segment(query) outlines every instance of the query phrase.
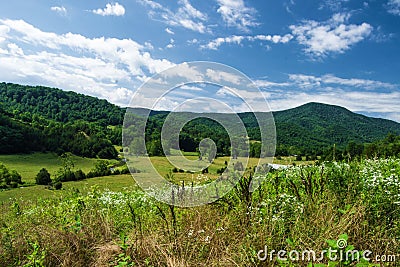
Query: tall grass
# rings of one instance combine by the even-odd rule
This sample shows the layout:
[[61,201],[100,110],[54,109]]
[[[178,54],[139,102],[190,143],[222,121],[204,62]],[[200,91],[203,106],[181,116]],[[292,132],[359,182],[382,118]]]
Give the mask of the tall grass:
[[[247,190],[251,176],[244,177],[232,192],[212,204],[193,208],[179,208],[160,203],[148,197],[139,189],[117,192],[99,189],[95,186],[88,192],[67,191],[59,197],[32,201],[11,201],[1,205],[0,232],[0,266],[280,266],[306,266],[309,261],[289,262],[280,262],[275,258],[261,262],[257,257],[258,251],[266,247],[276,250],[299,250],[310,249],[321,251],[329,246],[327,239],[336,240],[342,233],[349,236],[348,243],[360,251],[368,249],[379,255],[399,254],[400,215],[399,194],[400,159],[365,161],[354,163],[325,163],[319,166],[295,167],[270,173],[264,183],[254,193]],[[327,264],[329,260],[325,259],[321,262]]]

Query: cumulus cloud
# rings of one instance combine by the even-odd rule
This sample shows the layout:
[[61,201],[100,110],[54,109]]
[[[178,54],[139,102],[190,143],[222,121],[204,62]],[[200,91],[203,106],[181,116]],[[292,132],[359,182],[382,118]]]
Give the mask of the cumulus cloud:
[[207,21],[207,15],[192,6],[189,0],[179,0],[178,2],[179,8],[175,11],[171,11],[169,8],[165,7],[159,3],[151,0],[139,0],[138,2],[145,6],[149,7],[151,9],[148,14],[152,19],[161,21],[166,24],[172,26],[178,27],[182,27],[200,33],[211,32],[211,30],[204,25],[204,22]]
[[307,20],[299,25],[291,25],[290,28],[298,43],[305,46],[305,51],[310,55],[319,57],[321,56],[325,56],[330,53],[342,53],[349,49],[353,45],[363,40],[371,34],[373,27],[367,23],[363,23],[359,25],[353,24],[346,24],[351,14],[347,13],[336,13],[330,20],[323,22],[319,22],[311,20]]
[[223,20],[227,23],[227,25],[231,27],[235,27],[246,32],[248,32],[250,28],[259,25],[259,24],[255,19],[257,12],[254,8],[246,6],[243,0],[217,0],[219,7],[217,11],[221,16]]
[[106,7],[102,9],[101,8],[93,10],[91,11],[95,14],[103,16],[123,16],[125,13],[125,7],[117,2],[115,3],[110,3],[106,4]]
[[274,43],[286,43],[290,41],[293,37],[290,33],[285,35],[257,35],[253,36],[235,35],[230,36],[226,37],[220,37],[215,39],[211,41],[205,45],[199,46],[203,49],[206,49],[217,50],[221,45],[226,44],[235,44],[239,45],[245,40],[252,42],[257,41],[266,41]]
[[60,15],[64,16],[67,15],[67,9],[63,6],[54,6],[50,8],[52,11],[56,12]]
[[400,15],[400,0],[389,0],[387,4],[387,8],[388,12],[394,15]]
[[142,45],[130,39],[101,38],[90,38],[74,33],[59,34],[43,31],[21,20],[0,20],[0,38],[4,39],[2,43],[4,48],[0,52],[0,80],[51,86],[105,98],[117,104],[126,105],[130,99],[125,99],[131,95],[132,89],[137,88],[145,78],[149,76],[173,66],[173,63],[165,59],[154,59],[148,51],[149,44]]

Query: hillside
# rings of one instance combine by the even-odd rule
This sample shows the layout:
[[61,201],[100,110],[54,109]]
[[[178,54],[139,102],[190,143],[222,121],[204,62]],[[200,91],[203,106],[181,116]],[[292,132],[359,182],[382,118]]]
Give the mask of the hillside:
[[[57,89],[38,86],[26,86],[14,84],[0,83],[0,102],[4,110],[1,132],[7,132],[7,126],[11,129],[6,140],[4,136],[0,141],[4,148],[10,149],[14,141],[26,139],[24,135],[13,138],[12,131],[27,133],[26,127],[30,127],[30,122],[34,125],[46,126],[50,122],[71,123],[71,135],[75,129],[90,135],[97,135],[100,139],[107,138],[114,144],[120,144],[121,126],[125,110],[104,100],[72,92],[67,92]],[[277,130],[277,152],[281,154],[295,153],[312,154],[320,154],[327,148],[334,144],[338,147],[344,147],[351,141],[358,143],[368,143],[383,139],[389,133],[400,134],[400,124],[389,120],[369,117],[354,113],[342,107],[317,103],[310,103],[291,109],[273,113]],[[222,127],[206,119],[198,119],[189,123],[184,127],[181,140],[183,146],[190,152],[198,146],[198,141],[205,137],[213,137],[218,141],[219,151],[227,153],[229,140]],[[152,111],[148,131],[152,136],[148,139],[153,142],[153,146],[158,152],[158,140],[162,123],[169,112]],[[250,113],[241,113],[239,115],[246,125],[251,140],[259,140],[260,135],[254,115]],[[109,125],[119,126],[111,132],[105,127]],[[17,120],[26,124],[16,124]],[[77,122],[85,124],[76,126]],[[67,142],[63,146],[68,147]],[[77,137],[70,137],[71,140]],[[16,152],[10,150],[9,153]]]
[[0,102],[3,106],[3,109],[15,115],[20,115],[23,120],[33,120],[30,114],[34,114],[45,119],[61,122],[69,122],[77,120],[83,120],[89,122],[96,122],[103,125],[117,125],[121,124],[125,110],[105,100],[73,92],[69,92],[54,88],[50,88],[41,86],[29,86],[7,83],[0,83]]
[[312,145],[319,144],[323,146],[337,144],[335,145],[343,146],[352,141],[359,143],[370,143],[382,139],[389,133],[400,134],[400,124],[389,120],[369,117],[352,112],[342,107],[318,103],[309,103],[298,107],[284,111],[274,112],[274,117],[277,128],[277,137],[278,143],[294,146],[303,145]]

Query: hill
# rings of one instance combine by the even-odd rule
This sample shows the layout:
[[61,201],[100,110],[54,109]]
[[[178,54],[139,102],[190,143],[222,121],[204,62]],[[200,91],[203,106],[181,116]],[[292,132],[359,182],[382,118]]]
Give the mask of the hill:
[[352,112],[344,108],[339,106],[316,103],[310,103],[291,109],[282,111],[274,112],[274,117],[277,128],[277,140],[278,144],[284,144],[290,146],[330,146],[334,144],[341,146],[346,146],[349,142],[364,143],[370,143],[382,139],[390,133],[400,134],[400,124],[390,120],[378,118],[373,118]]
[[95,122],[104,125],[121,125],[125,110],[105,100],[68,91],[64,91],[59,89],[40,86],[28,86],[9,83],[0,83],[0,102],[3,106],[3,109],[25,121],[32,121],[34,116],[50,120],[61,122],[71,122],[77,120],[83,120],[89,122]]
[[[121,135],[121,127],[125,110],[104,100],[72,92],[66,92],[59,89],[36,86],[28,86],[6,83],[0,83],[0,102],[4,110],[2,117],[2,127],[0,131],[5,134],[0,141],[4,148],[0,153],[4,153],[4,149],[14,154],[12,148],[14,143],[24,144],[21,140],[32,139],[28,133],[32,133],[36,136],[41,136],[41,131],[38,131],[36,126],[32,131],[28,128],[39,125],[42,130],[51,123],[58,125],[69,125],[68,135],[70,140],[79,138],[74,143],[78,146],[84,140],[83,136],[96,136],[100,139],[108,139],[114,144],[120,145]],[[361,143],[370,143],[385,138],[389,133],[400,134],[400,124],[389,120],[369,117],[354,113],[342,107],[318,103],[310,103],[288,110],[273,112],[277,131],[277,153],[282,155],[289,154],[320,154],[328,147],[335,145],[343,148],[350,142]],[[181,144],[188,152],[196,149],[200,140],[205,137],[216,138],[219,152],[226,154],[228,150],[229,139],[223,128],[213,121],[206,119],[197,119],[188,123],[183,129],[181,136]],[[157,155],[160,151],[159,147],[160,130],[164,120],[168,113],[164,111],[151,111],[150,122],[147,129],[151,136],[149,140]],[[240,113],[240,118],[244,121],[251,140],[260,140],[260,134],[254,114],[250,113]],[[21,145],[26,149],[19,152],[43,147],[40,142],[29,145]],[[64,151],[69,146],[68,142],[63,142]],[[82,136],[76,133],[85,133]],[[5,135],[9,127],[10,131]],[[109,129],[110,125],[115,127]],[[48,149],[49,145],[44,148]]]

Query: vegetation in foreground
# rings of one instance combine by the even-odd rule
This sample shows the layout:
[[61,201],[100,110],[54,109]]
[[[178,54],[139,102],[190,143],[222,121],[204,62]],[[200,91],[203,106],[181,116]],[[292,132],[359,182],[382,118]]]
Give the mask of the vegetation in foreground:
[[[398,255],[400,251],[399,241],[400,229],[400,159],[383,159],[344,163],[324,163],[319,166],[299,166],[269,173],[265,182],[253,194],[247,190],[251,177],[244,177],[232,192],[210,205],[187,209],[169,206],[149,198],[135,187],[119,192],[100,190],[94,185],[87,193],[64,189],[59,197],[34,200],[14,199],[1,205],[0,266],[239,266],[310,266],[310,261],[281,262],[275,257],[261,261],[256,256],[264,248],[289,251],[310,249],[321,251],[329,247],[334,248],[338,238],[347,239],[347,245],[343,250],[373,251],[370,264],[359,262],[359,266],[380,266],[376,260],[375,255]],[[357,262],[340,262],[331,260],[331,266],[355,266]],[[314,261],[315,266],[327,266],[329,259],[325,258],[319,265]]]

